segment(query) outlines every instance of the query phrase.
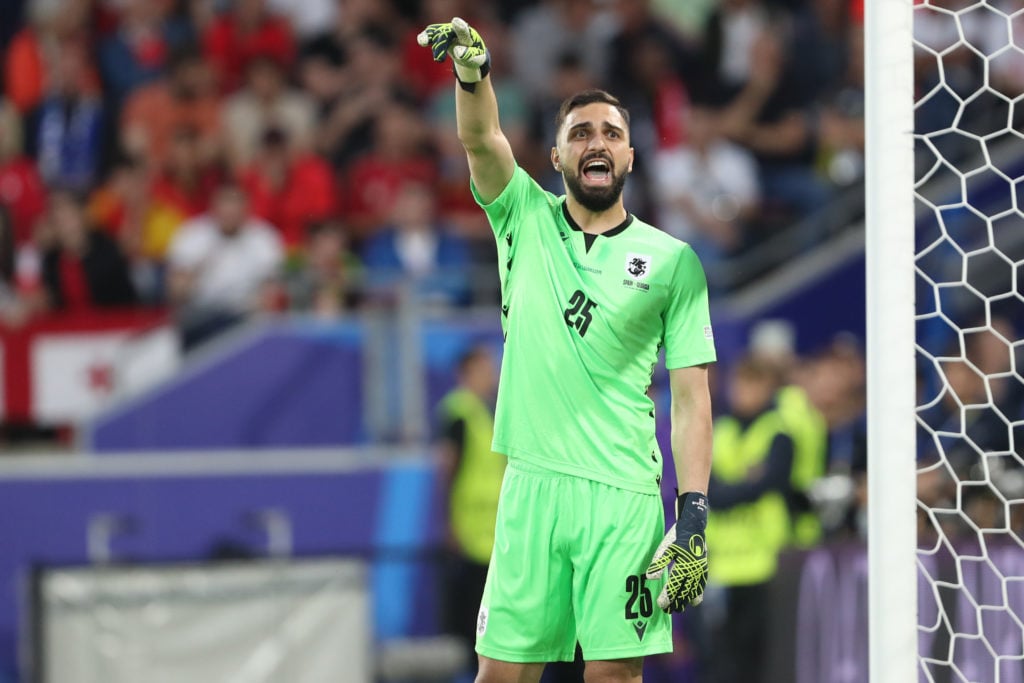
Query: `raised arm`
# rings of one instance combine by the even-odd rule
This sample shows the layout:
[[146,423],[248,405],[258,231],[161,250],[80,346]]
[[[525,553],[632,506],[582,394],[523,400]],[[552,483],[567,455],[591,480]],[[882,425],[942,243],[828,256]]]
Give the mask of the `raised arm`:
[[515,168],[515,162],[510,144],[500,128],[497,101],[489,74],[489,55],[479,34],[463,20],[457,17],[450,23],[429,25],[418,37],[418,42],[424,46],[430,45],[435,61],[443,61],[447,55],[452,58],[456,76],[456,105],[458,136],[467,154],[471,176],[480,198],[486,203],[497,198],[511,178]]

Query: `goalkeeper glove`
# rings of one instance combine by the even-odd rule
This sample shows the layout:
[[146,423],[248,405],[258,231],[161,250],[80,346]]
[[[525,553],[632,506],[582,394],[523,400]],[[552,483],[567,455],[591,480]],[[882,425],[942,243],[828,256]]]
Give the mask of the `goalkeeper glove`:
[[667,583],[657,599],[658,606],[666,612],[681,612],[689,605],[698,605],[702,601],[708,575],[708,557],[704,533],[706,528],[708,508],[707,497],[702,493],[691,492],[678,496],[676,503],[676,522],[670,529],[656,551],[646,573],[647,579],[659,579],[670,565]]
[[474,84],[488,75],[490,68],[490,56],[479,33],[459,17],[454,17],[450,23],[441,23],[431,24],[416,37],[419,45],[431,48],[434,60],[438,62],[443,62],[446,56],[450,54],[456,76],[463,88],[471,92]]

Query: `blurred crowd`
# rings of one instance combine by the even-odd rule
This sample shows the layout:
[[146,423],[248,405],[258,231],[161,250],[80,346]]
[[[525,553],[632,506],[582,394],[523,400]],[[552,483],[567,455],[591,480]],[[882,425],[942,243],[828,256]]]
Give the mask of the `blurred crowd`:
[[[1024,383],[1018,371],[1024,322],[996,314],[976,318],[959,334],[948,334],[942,353],[919,356],[917,379],[917,454],[919,514],[918,538],[924,548],[942,538],[984,545],[1024,529]],[[762,320],[753,326],[746,354],[720,370],[714,401],[717,417],[738,418],[744,429],[772,411],[790,415],[793,452],[784,470],[773,479],[770,465],[750,468],[744,481],[757,487],[746,495],[775,492],[785,496],[795,519],[802,510],[814,513],[819,530],[809,538],[814,542],[866,537],[867,469],[866,370],[864,350],[858,338],[843,332],[817,351],[802,356],[795,353],[796,328],[787,320]],[[806,469],[802,469],[800,448],[808,450]],[[803,544],[797,529],[791,544]]]
[[781,227],[819,213],[836,190],[860,177],[863,99],[861,6],[857,0],[728,0],[683,4],[645,0],[525,0],[497,3],[436,0],[14,0],[2,31],[3,89],[0,111],[0,318],[9,327],[45,313],[124,305],[167,306],[177,313],[189,345],[259,311],[301,310],[332,317],[343,310],[392,301],[403,282],[420,302],[455,306],[494,302],[492,235],[469,193],[467,164],[455,134],[451,66],[434,63],[414,38],[424,24],[460,15],[478,25],[491,51],[502,122],[519,161],[551,190],[563,191],[547,161],[556,106],[570,93],[592,85],[610,89],[631,109],[638,162],[627,203],[633,213],[694,244],[715,283],[719,265],[757,245]]

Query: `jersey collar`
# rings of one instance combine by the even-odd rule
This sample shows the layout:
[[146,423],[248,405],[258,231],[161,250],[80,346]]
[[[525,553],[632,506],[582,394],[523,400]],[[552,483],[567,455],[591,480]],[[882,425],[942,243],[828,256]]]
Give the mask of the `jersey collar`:
[[[595,237],[599,236],[612,237],[622,232],[632,224],[634,217],[628,212],[626,218],[619,224],[612,228],[601,233],[583,233],[589,237]],[[570,213],[567,206],[567,202],[563,198],[562,207],[562,212],[565,219],[571,229],[575,231],[584,232],[578,224],[573,218]]]

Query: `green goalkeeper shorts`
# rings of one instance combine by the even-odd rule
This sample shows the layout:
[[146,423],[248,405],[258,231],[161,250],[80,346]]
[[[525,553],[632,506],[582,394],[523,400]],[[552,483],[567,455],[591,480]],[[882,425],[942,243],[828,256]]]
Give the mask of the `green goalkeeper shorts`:
[[579,477],[557,473],[510,459],[505,473],[497,516],[495,542],[477,623],[476,652],[493,659],[519,663],[573,661],[577,640],[587,661],[630,658],[672,651],[671,620],[654,602],[664,582],[645,580],[644,573],[664,533],[664,511],[659,496],[627,491]]

